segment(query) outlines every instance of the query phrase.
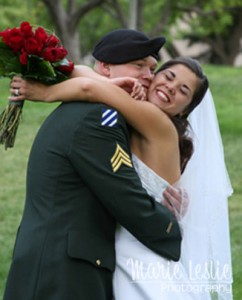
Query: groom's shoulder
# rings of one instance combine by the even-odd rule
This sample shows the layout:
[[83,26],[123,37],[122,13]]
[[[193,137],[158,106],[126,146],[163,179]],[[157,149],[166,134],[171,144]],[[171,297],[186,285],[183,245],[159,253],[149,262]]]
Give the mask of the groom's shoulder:
[[62,103],[48,116],[43,125],[48,126],[47,127],[55,125],[55,128],[63,127],[70,130],[76,128],[85,126],[86,129],[90,127],[90,130],[95,128],[99,128],[105,130],[109,130],[113,131],[118,130],[122,130],[127,131],[127,126],[125,120],[121,114],[115,109],[104,104],[97,103],[81,102],[70,102],[66,103]]
[[123,116],[114,108],[101,103],[89,102],[85,102],[73,102],[63,103],[58,106],[54,112],[55,115],[60,115],[61,118],[69,116],[73,119],[83,119],[81,118],[89,119],[93,121],[95,120],[100,121],[102,125],[110,127],[116,127],[120,123],[125,123]]

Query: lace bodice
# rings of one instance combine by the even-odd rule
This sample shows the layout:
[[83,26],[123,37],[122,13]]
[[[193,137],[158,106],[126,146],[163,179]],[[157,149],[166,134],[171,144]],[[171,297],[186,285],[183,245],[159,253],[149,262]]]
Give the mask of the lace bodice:
[[149,195],[153,196],[159,203],[163,198],[163,192],[169,184],[169,183],[159,176],[151,169],[140,160],[137,156],[133,154],[132,156],[133,164],[141,180],[143,186],[149,194]]

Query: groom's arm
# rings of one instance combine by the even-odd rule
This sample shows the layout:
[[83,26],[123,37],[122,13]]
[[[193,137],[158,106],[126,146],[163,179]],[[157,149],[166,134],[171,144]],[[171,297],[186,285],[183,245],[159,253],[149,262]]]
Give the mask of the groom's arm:
[[177,221],[169,210],[149,196],[142,186],[139,178],[133,167],[129,149],[126,125],[122,117],[117,114],[117,126],[110,127],[105,125],[105,110],[109,107],[102,105],[97,105],[93,104],[96,108],[87,116],[85,121],[77,128],[71,149],[70,156],[76,169],[89,187],[96,195],[107,209],[121,225],[125,227],[139,240],[148,247],[159,254],[169,259],[178,260],[180,256],[181,235]]

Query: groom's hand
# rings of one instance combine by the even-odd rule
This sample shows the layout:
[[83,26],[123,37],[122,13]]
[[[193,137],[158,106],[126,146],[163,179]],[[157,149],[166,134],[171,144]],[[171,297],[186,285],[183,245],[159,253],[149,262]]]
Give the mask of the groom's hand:
[[185,189],[179,188],[175,188],[171,186],[168,186],[166,190],[165,190],[163,194],[164,198],[164,202],[163,203],[176,217],[179,221],[186,213],[189,205],[189,196]]

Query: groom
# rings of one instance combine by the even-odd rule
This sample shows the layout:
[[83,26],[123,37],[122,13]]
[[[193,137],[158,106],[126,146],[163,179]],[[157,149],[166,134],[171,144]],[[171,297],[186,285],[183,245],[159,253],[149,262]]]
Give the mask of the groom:
[[[112,300],[112,276],[115,266],[115,253],[114,244],[115,230],[117,222],[128,229],[138,240],[157,253],[169,259],[179,260],[181,237],[178,224],[168,209],[155,201],[144,190],[132,164],[129,143],[129,133],[124,118],[117,112],[111,108],[101,104],[93,104],[81,102],[74,102],[60,105],[46,120],[40,129],[33,144],[28,165],[26,202],[14,249],[13,259],[6,287],[4,300],[65,300],[69,299],[82,300]],[[153,71],[157,64],[158,52],[164,43],[164,38],[160,37],[150,39],[140,32],[129,30],[118,30],[107,35],[95,48],[93,54],[98,61],[96,65],[100,72],[110,72],[107,76],[113,77],[125,71],[127,76],[137,77],[143,85],[147,89],[153,77]]]

